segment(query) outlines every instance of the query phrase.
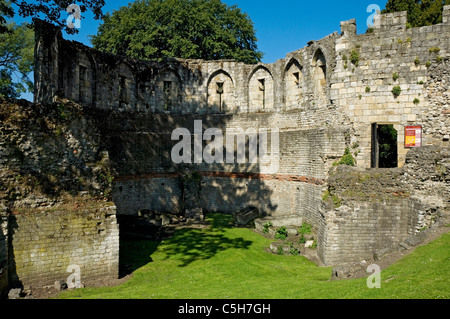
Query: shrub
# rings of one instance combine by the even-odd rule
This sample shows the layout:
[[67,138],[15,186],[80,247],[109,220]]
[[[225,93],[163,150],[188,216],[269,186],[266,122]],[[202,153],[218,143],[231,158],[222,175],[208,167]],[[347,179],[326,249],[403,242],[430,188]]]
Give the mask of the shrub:
[[306,239],[304,235],[302,233],[299,240],[299,244],[305,244],[306,243]]
[[420,100],[417,98],[415,98],[413,102],[416,106],[417,105],[420,103]]
[[285,226],[283,226],[278,229],[277,229],[276,233],[275,238],[283,240],[287,238],[287,230]]
[[290,254],[295,255],[299,255],[300,253],[299,249],[293,246],[295,245],[292,243],[290,243],[289,248],[290,248],[289,250]]
[[429,52],[432,53],[436,53],[436,54],[440,52],[440,49],[437,47],[433,47],[429,49]]
[[298,232],[303,235],[306,234],[311,234],[312,232],[312,227],[311,225],[306,223],[301,223],[303,224],[299,227]]
[[418,58],[417,57],[414,61],[414,62],[417,67],[420,63],[420,59]]
[[442,56],[438,56],[437,55],[436,60],[438,63],[442,61],[443,59],[443,57]]
[[268,234],[269,230],[269,229],[272,225],[272,224],[269,220],[269,222],[264,223],[263,228],[263,232],[264,234]]
[[355,166],[355,161],[352,154],[351,153],[349,148],[346,148],[345,151],[344,155],[338,163],[338,165],[344,165]]
[[359,64],[359,58],[360,60],[359,52],[355,50],[352,50],[350,56],[350,61],[356,66],[360,65]]
[[429,61],[426,62],[426,67],[430,67],[431,66],[431,62]]
[[367,93],[370,93],[371,92],[371,88],[367,86],[365,89],[366,94]]
[[398,73],[394,73],[393,76],[393,80],[396,81],[397,81],[399,77]]
[[400,86],[395,86],[392,90],[393,95],[396,97],[398,97],[401,93],[402,90],[401,90]]

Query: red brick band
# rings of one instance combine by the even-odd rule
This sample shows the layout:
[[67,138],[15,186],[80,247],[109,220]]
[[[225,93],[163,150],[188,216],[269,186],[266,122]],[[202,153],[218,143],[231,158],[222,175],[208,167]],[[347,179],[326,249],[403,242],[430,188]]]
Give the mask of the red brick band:
[[[307,183],[317,185],[322,185],[324,182],[324,180],[310,177],[293,175],[269,174],[250,173],[238,172],[199,172],[201,176],[205,177],[218,178],[248,179],[263,180],[273,180],[286,181]],[[181,174],[177,173],[154,173],[150,174],[131,176],[122,176],[114,179],[119,182],[124,181],[140,180],[162,178],[179,178]]]

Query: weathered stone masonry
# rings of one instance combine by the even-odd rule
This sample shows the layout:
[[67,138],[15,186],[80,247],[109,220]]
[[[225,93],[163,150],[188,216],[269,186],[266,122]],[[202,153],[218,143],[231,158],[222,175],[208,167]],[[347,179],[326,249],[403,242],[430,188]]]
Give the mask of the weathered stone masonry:
[[[358,168],[369,169],[371,164],[371,128],[373,123],[393,125],[398,133],[398,163],[401,168],[405,163],[409,149],[404,147],[404,128],[408,125],[423,125],[423,144],[449,148],[449,121],[450,6],[445,6],[443,23],[427,27],[406,29],[406,12],[379,15],[380,26],[372,33],[357,35],[355,20],[341,22],[341,30],[296,51],[272,64],[248,65],[232,61],[170,60],[162,62],[138,61],[103,53],[74,42],[63,40],[59,32],[50,27],[38,26],[36,38],[35,102],[50,103],[57,97],[71,99],[85,106],[87,111],[97,119],[96,125],[102,135],[103,143],[119,173],[112,192],[119,214],[135,214],[142,209],[182,212],[182,185],[180,177],[186,169],[201,173],[201,202],[203,210],[231,212],[253,205],[263,213],[275,216],[300,215],[320,229],[319,252],[325,264],[333,264],[367,257],[377,249],[394,246],[414,224],[418,213],[416,204],[399,203],[397,211],[383,218],[388,201],[378,206],[360,205],[339,216],[323,208],[322,194],[328,189],[327,181],[332,164],[349,148],[356,158]],[[194,120],[203,120],[203,129],[218,128],[224,132],[229,128],[280,129],[279,171],[273,175],[264,164],[208,164],[176,165],[171,160],[171,150],[176,142],[170,139],[174,128],[187,128],[192,133]],[[378,223],[379,234],[389,235],[389,244],[370,245],[370,235],[357,240],[361,227],[371,228],[371,221],[364,226],[362,220],[385,220],[390,216],[393,222]],[[340,220],[355,220],[354,228],[348,226],[342,231],[333,231]],[[401,94],[395,97],[392,91],[395,86],[401,87]],[[353,240],[354,245],[346,249],[343,244]],[[393,223],[399,217],[402,223]]]
[[65,211],[58,212],[48,211],[12,214],[9,219],[9,228],[11,239],[11,246],[10,253],[15,255],[10,258],[9,270],[11,283],[20,282],[26,288],[53,286],[57,280],[66,283],[73,270],[67,268],[74,265],[80,269],[80,277],[81,283],[90,286],[112,279],[118,279],[119,231],[114,206],[106,206],[101,208],[79,211],[70,213]]

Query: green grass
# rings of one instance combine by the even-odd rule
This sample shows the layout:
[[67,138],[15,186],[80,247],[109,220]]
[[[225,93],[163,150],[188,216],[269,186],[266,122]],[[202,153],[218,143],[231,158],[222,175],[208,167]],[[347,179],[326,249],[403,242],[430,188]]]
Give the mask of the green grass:
[[226,215],[210,215],[211,227],[205,230],[191,229],[181,229],[171,238],[162,242],[138,241],[123,242],[121,246],[121,263],[127,264],[134,272],[132,278],[120,286],[99,288],[84,288],[61,293],[58,298],[119,299],[272,299],[335,299],[352,298],[356,299],[371,298],[389,299],[394,298],[422,298],[427,299],[450,298],[450,248],[450,233],[446,234],[430,244],[418,248],[412,253],[381,272],[381,289],[369,289],[366,284],[366,278],[337,281],[330,281],[331,267],[319,267],[302,256],[270,254],[264,250],[272,241],[246,228],[233,228],[231,224],[232,218]]

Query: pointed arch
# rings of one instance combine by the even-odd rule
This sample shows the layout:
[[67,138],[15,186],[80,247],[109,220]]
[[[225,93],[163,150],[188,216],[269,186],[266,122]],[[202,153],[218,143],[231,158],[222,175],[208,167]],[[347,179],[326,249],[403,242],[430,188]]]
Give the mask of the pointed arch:
[[97,68],[96,63],[92,55],[89,51],[80,51],[78,54],[77,72],[76,70],[77,77],[76,82],[78,90],[78,100],[82,105],[95,106],[96,94],[96,88]]
[[156,110],[161,111],[173,111],[178,108],[181,108],[182,94],[182,81],[180,76],[177,71],[170,67],[166,67],[158,73],[156,77],[155,96]]
[[285,104],[286,109],[290,109],[297,108],[302,104],[303,96],[303,69],[301,65],[297,59],[291,58],[286,65],[283,71],[283,73]]
[[312,78],[314,85],[313,84],[314,92],[314,98],[316,105],[323,106],[327,104],[327,60],[323,50],[319,47],[314,53],[311,65],[312,67]]
[[121,61],[116,64],[116,71],[117,77],[114,90],[115,94],[118,108],[133,109],[136,103],[136,99],[137,95],[136,93],[137,85],[136,78],[133,66],[126,61]]
[[249,76],[248,83],[248,98],[249,112],[257,112],[263,110],[268,110],[273,109],[274,105],[274,82],[272,74],[268,68],[263,65],[259,65],[253,69]]
[[211,74],[208,80],[207,85],[207,95],[208,107],[218,112],[233,112],[236,110],[236,106],[235,87],[234,82],[230,74],[222,69],[219,69]]

